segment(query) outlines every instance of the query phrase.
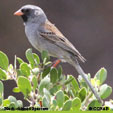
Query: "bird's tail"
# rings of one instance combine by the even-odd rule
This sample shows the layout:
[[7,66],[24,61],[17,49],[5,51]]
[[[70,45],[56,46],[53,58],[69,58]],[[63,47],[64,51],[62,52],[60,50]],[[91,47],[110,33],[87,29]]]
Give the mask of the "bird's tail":
[[86,61],[86,60],[81,54],[79,55],[78,56],[79,60],[83,62],[84,64]]
[[74,66],[77,71],[83,78],[87,84],[88,85],[95,96],[100,103],[103,103],[100,97],[97,92],[96,92],[94,88],[91,84],[89,80],[88,80],[86,75],[82,68],[80,66],[78,62],[78,60],[74,65]]

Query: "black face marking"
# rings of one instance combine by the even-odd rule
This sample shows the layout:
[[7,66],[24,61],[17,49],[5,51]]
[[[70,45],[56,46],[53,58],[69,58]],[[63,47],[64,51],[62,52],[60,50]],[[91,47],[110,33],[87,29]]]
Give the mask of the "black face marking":
[[24,22],[27,22],[28,18],[26,15],[23,15],[21,16]]
[[31,9],[25,8],[27,9],[23,9],[21,10],[24,14],[28,15],[29,14]]
[[30,9],[26,8],[28,9],[24,9],[20,10],[25,14],[21,16],[24,22],[27,22],[28,18],[28,17],[30,14]]

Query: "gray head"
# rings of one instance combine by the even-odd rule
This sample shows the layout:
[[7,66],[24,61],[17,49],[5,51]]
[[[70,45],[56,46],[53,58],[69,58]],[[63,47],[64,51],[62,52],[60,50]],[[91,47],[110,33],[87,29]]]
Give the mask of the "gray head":
[[24,22],[25,23],[29,23],[27,22],[31,23],[35,23],[38,22],[38,24],[40,20],[40,24],[46,21],[47,18],[44,12],[40,7],[32,5],[26,5],[22,7],[20,9],[14,13],[14,15],[21,16]]

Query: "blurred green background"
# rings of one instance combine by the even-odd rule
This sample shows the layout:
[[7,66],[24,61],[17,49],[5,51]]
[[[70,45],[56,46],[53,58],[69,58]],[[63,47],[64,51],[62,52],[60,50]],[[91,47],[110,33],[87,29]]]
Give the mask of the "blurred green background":
[[[33,52],[35,52],[38,54],[40,53],[34,49],[30,44],[25,36],[23,22],[21,18],[13,16],[13,13],[17,10],[22,6],[27,4],[31,4],[40,6],[45,12],[47,15],[49,20],[57,26],[61,31],[73,44],[87,60],[88,61],[84,64],[80,63],[86,73],[91,73],[92,78],[96,72],[102,67],[106,68],[108,72],[107,84],[111,85],[113,88],[113,0],[1,0],[0,5],[0,50],[6,53],[10,59],[10,63],[13,63],[14,57],[15,54],[26,61],[25,56],[25,50],[29,48],[33,48]],[[11,91],[15,84],[14,81],[8,81],[10,82],[5,82],[5,98],[9,95],[16,95],[18,100],[22,95],[20,94],[15,94],[11,92]],[[73,74],[76,78],[78,74],[74,68],[68,64],[62,64],[63,68],[65,74]],[[113,98],[112,94],[110,98]],[[53,57],[52,60],[54,60]]]

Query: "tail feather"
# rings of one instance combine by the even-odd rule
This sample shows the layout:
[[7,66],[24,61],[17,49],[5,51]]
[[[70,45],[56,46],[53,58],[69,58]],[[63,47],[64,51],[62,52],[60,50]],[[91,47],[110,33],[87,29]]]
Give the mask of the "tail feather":
[[86,59],[81,55],[78,56],[78,57],[80,61],[82,61],[84,64],[86,61]]
[[[80,66],[78,62],[76,61],[75,65],[74,63],[73,65],[77,71],[83,78],[87,84],[88,85],[95,96],[100,103],[103,103],[100,97],[97,92],[96,92],[94,88],[90,82],[87,78],[86,74],[85,73],[81,67]],[[84,61],[84,60],[83,59],[83,61]]]

